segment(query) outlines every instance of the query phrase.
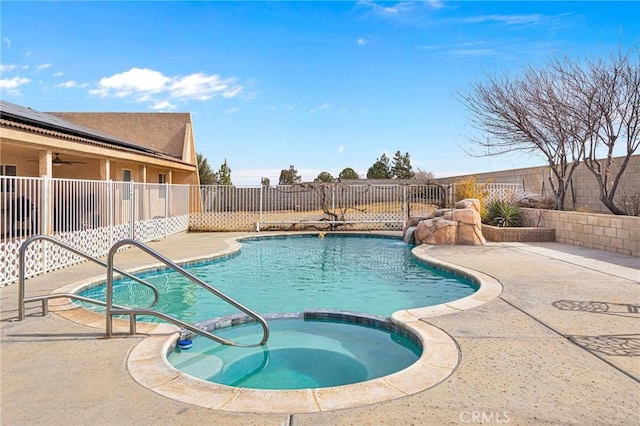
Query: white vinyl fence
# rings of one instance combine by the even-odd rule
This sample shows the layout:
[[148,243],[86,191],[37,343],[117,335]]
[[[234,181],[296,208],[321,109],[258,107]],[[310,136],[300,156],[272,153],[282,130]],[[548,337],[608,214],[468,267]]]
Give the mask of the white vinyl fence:
[[[0,286],[17,281],[19,247],[32,235],[49,235],[83,252],[96,257],[105,255],[114,243],[126,238],[147,242],[185,231],[237,231],[286,230],[402,230],[408,217],[427,215],[437,208],[451,206],[455,201],[455,187],[428,184],[330,183],[307,183],[288,186],[196,186],[142,183],[0,176]],[[26,255],[26,274],[31,276],[77,263],[84,260],[54,244],[38,241],[29,246]],[[503,198],[520,190],[518,184],[487,184],[482,187],[489,199]]]
[[315,229],[322,230],[401,230],[409,215],[426,214],[446,204],[446,190],[438,185],[328,183],[304,183],[293,185],[265,186],[210,186],[192,187],[190,229],[200,231],[257,231],[274,229],[285,230]]
[[[101,256],[107,253],[114,243],[125,238],[132,238],[145,242],[188,230],[189,213],[188,208],[189,187],[185,185],[149,184],[126,182],[14,177],[0,176],[0,287],[18,279],[18,255],[20,246],[32,235],[49,235],[92,256]],[[83,259],[58,246],[37,240],[26,251],[26,274],[30,276],[78,263]]]
[[[314,183],[290,185],[266,186],[239,186],[219,185],[191,187],[190,202],[190,231],[228,231],[297,230],[307,229],[328,230],[402,230],[408,217],[427,215],[437,208],[449,207],[457,202],[455,185],[444,186],[435,184],[390,184],[342,182],[332,183]],[[486,200],[507,199],[521,193],[520,184],[501,184],[490,183],[478,185],[477,190],[485,193]]]

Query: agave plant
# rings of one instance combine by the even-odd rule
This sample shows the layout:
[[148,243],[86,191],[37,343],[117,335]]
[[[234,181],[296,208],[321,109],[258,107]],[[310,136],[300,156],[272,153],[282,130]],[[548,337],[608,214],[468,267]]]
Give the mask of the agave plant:
[[504,201],[493,201],[487,204],[487,211],[486,215],[488,224],[500,227],[521,227],[521,216],[519,207]]

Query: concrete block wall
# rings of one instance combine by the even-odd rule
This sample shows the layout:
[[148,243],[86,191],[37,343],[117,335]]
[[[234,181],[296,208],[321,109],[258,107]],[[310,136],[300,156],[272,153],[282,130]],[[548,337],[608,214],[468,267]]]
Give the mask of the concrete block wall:
[[555,228],[555,238],[556,242],[616,253],[640,257],[640,217],[628,216],[617,216],[609,214],[601,214],[571,211],[563,211],[528,209],[521,209],[527,225],[532,226]]
[[[496,183],[517,183],[522,185],[525,191],[546,197],[553,198],[553,194],[548,179],[550,169],[546,166],[499,171],[452,177],[435,179],[436,183],[443,184],[452,183],[475,175],[480,183],[491,180]],[[567,209],[590,212],[610,213],[600,200],[599,186],[595,176],[581,163],[575,171],[572,179],[574,188],[570,188],[565,199],[565,205]],[[622,196],[635,194],[640,194],[640,155],[633,155],[630,159],[617,190],[615,199],[619,206]],[[623,161],[624,157],[616,157],[613,162],[615,173]]]

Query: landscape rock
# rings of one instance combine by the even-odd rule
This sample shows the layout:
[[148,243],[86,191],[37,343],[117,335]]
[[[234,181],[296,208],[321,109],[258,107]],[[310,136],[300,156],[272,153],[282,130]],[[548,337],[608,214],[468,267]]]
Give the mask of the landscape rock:
[[[480,212],[480,203],[478,199],[466,199],[458,202],[455,209],[445,209],[437,210],[425,218],[410,218],[404,232],[405,240],[418,244],[451,245],[455,244],[470,245],[483,245],[487,243],[482,233],[482,226]],[[408,228],[414,228],[411,235],[407,235]]]
[[414,237],[416,244],[420,244],[449,245],[456,244],[457,236],[457,222],[447,220],[441,217],[437,217],[438,218],[424,220],[419,222],[414,233]]

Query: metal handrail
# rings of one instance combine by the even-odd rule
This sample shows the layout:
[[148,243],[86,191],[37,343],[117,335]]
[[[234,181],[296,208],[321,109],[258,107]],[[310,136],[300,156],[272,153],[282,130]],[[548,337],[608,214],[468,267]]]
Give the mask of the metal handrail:
[[[135,335],[135,327],[136,315],[152,315],[173,323],[218,342],[222,344],[240,347],[254,347],[266,344],[269,337],[269,328],[265,319],[260,315],[216,289],[164,256],[139,241],[131,239],[125,239],[115,243],[111,248],[108,255],[107,268],[106,318],[106,335],[110,338],[113,334],[113,325],[112,321],[114,315],[130,315],[130,333]],[[122,245],[134,245],[182,275],[256,320],[263,327],[263,339],[257,344],[240,344],[223,338],[158,311],[146,309],[114,309],[113,300],[113,263],[115,254]]]
[[[47,241],[63,248],[79,256],[105,267],[109,267],[107,263],[99,259],[89,255],[67,244],[48,236],[42,235],[38,235],[29,238],[22,244],[19,250],[19,276],[18,289],[19,307],[18,320],[22,321],[25,317],[25,304],[31,302],[42,301],[43,316],[48,314],[48,306],[47,301],[50,299],[65,297],[84,301],[103,306],[107,305],[102,301],[77,295],[72,293],[51,293],[53,294],[25,298],[25,259],[27,247],[36,241]],[[153,285],[131,274],[116,268],[112,268],[117,272],[151,289],[154,294],[154,300],[150,307],[155,306],[159,300],[159,292]]]

